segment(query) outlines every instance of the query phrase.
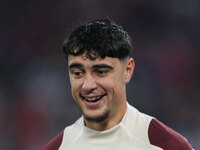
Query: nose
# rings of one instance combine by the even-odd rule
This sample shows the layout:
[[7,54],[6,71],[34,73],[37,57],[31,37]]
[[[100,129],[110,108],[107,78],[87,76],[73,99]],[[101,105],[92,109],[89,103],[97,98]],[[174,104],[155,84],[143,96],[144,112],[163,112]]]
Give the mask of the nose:
[[97,88],[97,84],[95,78],[90,75],[86,75],[83,83],[82,86],[83,93],[85,93],[85,94],[90,92]]

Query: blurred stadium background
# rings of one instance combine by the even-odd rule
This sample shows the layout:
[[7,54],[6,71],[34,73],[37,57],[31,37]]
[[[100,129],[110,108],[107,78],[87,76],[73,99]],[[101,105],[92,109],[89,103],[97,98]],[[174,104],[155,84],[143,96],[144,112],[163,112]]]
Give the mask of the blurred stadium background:
[[8,0],[0,2],[0,14],[1,18],[0,29],[0,141],[0,150],[37,150],[46,143],[66,126],[74,122],[82,113],[71,97],[66,62],[61,49],[63,39],[70,29],[92,19],[105,18],[111,18],[118,24],[123,26],[131,36],[134,49],[132,53],[136,64],[136,68],[131,82],[128,86],[128,101],[141,111],[156,117],[166,124],[182,134],[198,149],[200,145],[200,62],[199,56],[200,52],[200,0],[170,0],[166,1],[152,0],[77,0],[70,1],[68,0],[18,0]]

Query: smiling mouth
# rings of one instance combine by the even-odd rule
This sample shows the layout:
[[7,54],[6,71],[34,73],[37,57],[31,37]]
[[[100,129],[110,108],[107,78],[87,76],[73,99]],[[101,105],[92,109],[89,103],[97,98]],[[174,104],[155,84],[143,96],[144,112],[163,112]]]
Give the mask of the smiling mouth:
[[93,103],[97,102],[98,101],[103,98],[106,94],[105,94],[101,96],[91,97],[85,97],[81,95],[80,95],[82,99],[86,101],[86,102]]

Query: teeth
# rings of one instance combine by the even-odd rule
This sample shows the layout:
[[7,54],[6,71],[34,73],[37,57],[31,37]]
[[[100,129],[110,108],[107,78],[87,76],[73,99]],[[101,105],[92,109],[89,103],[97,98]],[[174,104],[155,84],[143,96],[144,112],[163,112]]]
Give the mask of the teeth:
[[92,101],[100,99],[102,97],[95,97],[91,98],[84,98],[88,101]]

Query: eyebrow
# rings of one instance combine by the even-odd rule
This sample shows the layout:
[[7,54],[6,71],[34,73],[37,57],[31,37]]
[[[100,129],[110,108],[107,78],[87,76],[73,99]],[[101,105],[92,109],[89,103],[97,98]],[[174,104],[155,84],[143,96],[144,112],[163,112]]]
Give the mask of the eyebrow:
[[109,65],[105,64],[97,64],[91,67],[95,69],[104,68],[113,69],[113,67]]
[[[113,69],[113,67],[109,65],[105,64],[96,64],[92,66],[93,69],[97,69],[104,68]],[[74,68],[82,68],[85,66],[81,65],[83,64],[77,63],[76,62],[71,64],[68,66],[69,69]]]
[[83,68],[83,65],[79,63],[73,63],[68,66],[69,69],[74,68]]

